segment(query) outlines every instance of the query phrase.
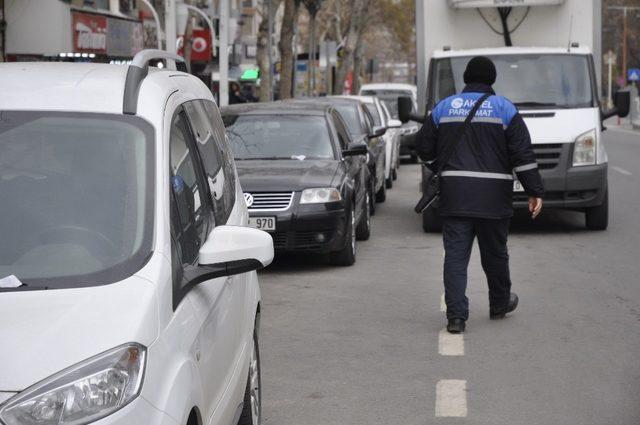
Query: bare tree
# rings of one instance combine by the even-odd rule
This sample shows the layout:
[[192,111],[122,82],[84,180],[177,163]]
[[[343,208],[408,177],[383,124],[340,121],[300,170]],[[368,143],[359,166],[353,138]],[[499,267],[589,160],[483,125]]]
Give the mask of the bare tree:
[[272,20],[282,0],[271,0],[271,11],[269,11],[269,4],[268,0],[263,0],[260,10],[261,20],[258,31],[257,40],[257,48],[256,57],[260,78],[260,85],[258,94],[260,102],[265,102],[270,101],[272,89],[272,76],[270,68],[269,54],[272,53],[268,51],[269,25],[269,13],[271,13]]
[[298,18],[301,0],[284,0],[284,12],[281,29],[279,45],[281,70],[280,71],[280,99],[287,99],[292,97],[293,77],[293,68],[294,64],[293,49],[293,40]]
[[356,48],[365,28],[365,21],[367,10],[371,5],[372,0],[354,0],[351,16],[345,41],[343,45],[343,50],[342,61],[337,69],[334,87],[334,93],[342,93],[344,85],[348,73],[351,69],[354,62],[354,55]]

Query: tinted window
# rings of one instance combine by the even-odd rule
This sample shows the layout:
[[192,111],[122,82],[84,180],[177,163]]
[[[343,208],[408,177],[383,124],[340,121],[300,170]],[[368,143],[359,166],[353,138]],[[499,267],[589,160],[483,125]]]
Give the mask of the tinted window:
[[[587,57],[575,55],[531,55],[499,55],[490,57],[496,66],[498,76],[494,88],[497,93],[508,98],[519,106],[561,107],[574,108],[591,106],[593,101],[591,82]],[[451,58],[436,60],[434,93],[436,102],[461,91],[464,87],[463,73],[470,58],[466,57]]]
[[357,106],[354,104],[340,103],[335,105],[334,105],[336,110],[339,112],[346,124],[351,134],[356,135],[362,134],[365,132],[359,118],[359,112]]
[[297,160],[312,159],[330,159],[335,158],[326,122],[324,116],[270,115],[240,115],[238,116],[226,116],[227,131],[233,152],[236,159],[248,160],[255,159],[293,159]]
[[375,104],[373,103],[365,103],[365,106],[367,110],[371,116],[373,120],[373,125],[377,127],[382,126],[382,122],[377,108]]
[[95,114],[1,111],[0,120],[0,279],[13,274],[24,283],[35,286],[66,287],[105,284],[124,279],[140,269],[150,254],[153,237],[154,160],[153,149],[153,129],[144,121],[135,117]]
[[334,112],[333,115],[334,124],[337,132],[340,145],[342,149],[347,149],[350,142],[349,135],[348,131],[340,115],[336,112]]
[[174,237],[178,246],[178,253],[182,264],[194,264],[198,257],[199,249],[207,236],[210,210],[208,206],[208,202],[204,196],[208,191],[203,185],[199,176],[200,171],[198,163],[199,159],[192,150],[193,143],[187,122],[183,114],[179,114],[174,117],[171,128],[170,150],[171,172],[171,188],[175,206],[171,211]]

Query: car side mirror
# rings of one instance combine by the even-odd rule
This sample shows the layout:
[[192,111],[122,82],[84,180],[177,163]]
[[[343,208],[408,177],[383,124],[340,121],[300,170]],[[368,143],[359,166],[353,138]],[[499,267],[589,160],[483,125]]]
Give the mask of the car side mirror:
[[410,121],[415,121],[421,123],[425,120],[420,116],[414,113],[414,106],[412,98],[407,96],[402,96],[398,98],[398,114],[401,122],[406,123]]
[[617,115],[621,118],[625,118],[629,115],[630,109],[631,98],[629,90],[622,90],[615,93],[613,99],[614,107],[611,109],[602,113],[602,119],[605,120],[609,118]]
[[400,120],[392,119],[387,122],[387,127],[390,128],[399,128],[402,126],[402,122]]
[[229,276],[261,269],[267,266],[273,261],[274,255],[273,240],[270,234],[260,230],[247,227],[221,225],[214,228],[199,251],[199,265],[212,271],[206,274],[206,279],[211,279],[216,277]]
[[344,157],[352,156],[367,155],[368,153],[368,147],[365,143],[359,142],[353,142],[348,145],[347,149],[343,150],[342,153]]
[[386,133],[387,129],[387,128],[382,126],[378,126],[373,128],[371,133],[368,138],[372,138],[381,137]]

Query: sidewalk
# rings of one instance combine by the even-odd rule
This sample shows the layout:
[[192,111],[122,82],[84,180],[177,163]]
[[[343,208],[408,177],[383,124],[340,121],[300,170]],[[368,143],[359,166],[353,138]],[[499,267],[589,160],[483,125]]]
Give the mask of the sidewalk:
[[622,130],[638,132],[640,135],[640,128],[636,127],[636,128],[633,127],[629,118],[620,119],[620,123],[618,126],[618,117],[614,117],[607,119],[604,123],[605,127],[616,130]]

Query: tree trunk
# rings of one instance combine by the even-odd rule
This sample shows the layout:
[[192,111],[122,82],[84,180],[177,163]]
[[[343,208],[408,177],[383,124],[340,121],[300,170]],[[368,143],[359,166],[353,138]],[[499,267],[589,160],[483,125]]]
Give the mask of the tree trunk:
[[366,8],[368,4],[368,0],[355,0],[351,17],[351,21],[348,28],[346,41],[343,47],[343,58],[337,70],[334,86],[334,93],[339,94],[344,91],[344,85],[346,77],[353,64],[354,55],[363,26],[364,22],[364,17],[366,13]]
[[257,40],[257,46],[256,59],[259,70],[260,80],[260,85],[258,95],[260,102],[267,102],[271,100],[272,88],[272,83],[268,48],[269,30],[269,13],[271,13],[272,19],[279,6],[281,0],[271,0],[271,11],[269,11],[268,0],[263,0],[261,10],[262,19],[259,25]]
[[297,21],[300,3],[300,0],[284,0],[284,13],[283,17],[279,43],[280,59],[281,68],[280,73],[280,99],[287,99],[292,97],[294,56],[293,55],[293,41],[295,28]]
[[6,33],[5,28],[6,24],[5,11],[5,0],[0,0],[0,62],[5,62],[5,42],[6,44],[5,35]]
[[352,92],[356,94],[359,93],[362,81],[363,47],[362,32],[359,33],[357,41],[356,48],[354,52],[354,77],[353,81]]

